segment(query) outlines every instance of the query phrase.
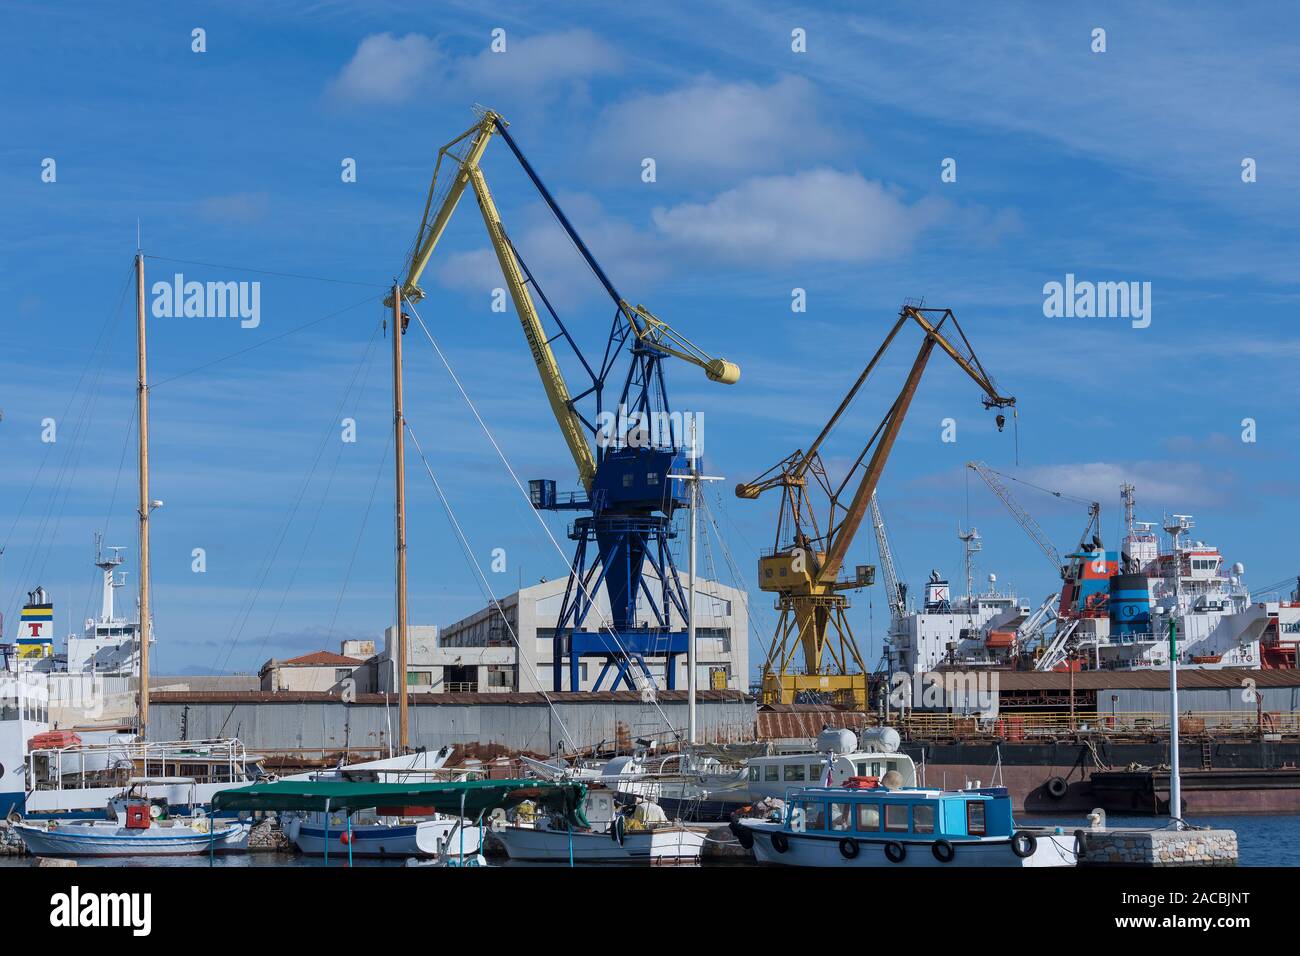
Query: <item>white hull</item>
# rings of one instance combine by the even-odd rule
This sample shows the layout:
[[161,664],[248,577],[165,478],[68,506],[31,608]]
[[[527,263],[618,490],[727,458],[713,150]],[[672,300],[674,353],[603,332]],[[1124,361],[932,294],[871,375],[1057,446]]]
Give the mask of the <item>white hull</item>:
[[13,827],[23,840],[29,852],[39,856],[166,856],[247,850],[250,827],[246,824],[218,825],[213,832],[202,832],[187,826],[160,827],[156,825],[146,829],[130,829],[110,821],[82,821],[57,825],[54,829],[28,824],[17,824]]
[[[480,832],[474,825],[457,829],[455,818],[447,818],[400,824],[370,823],[353,825],[350,836],[353,856],[368,857],[434,857],[438,855],[439,843],[450,838],[447,852],[454,856],[476,854],[480,848]],[[327,845],[331,856],[347,856],[349,833],[345,825],[331,825],[328,831],[318,822],[295,820],[286,827],[286,834],[304,855],[323,856]]]
[[627,830],[621,845],[607,833],[578,832],[520,827],[508,827],[493,832],[501,841],[511,859],[547,862],[569,862],[571,848],[574,862],[614,862],[683,863],[698,862],[705,838],[704,831],[674,825],[647,830]]
[[[941,862],[932,851],[932,843],[924,841],[899,841],[907,848],[902,862],[894,863],[884,854],[887,841],[858,839],[858,855],[850,858],[841,853],[840,839],[832,834],[803,834],[784,831],[775,824],[748,825],[754,837],[753,851],[759,863],[806,867],[872,868],[958,868],[1074,866],[1076,862],[1073,835],[1034,833],[1037,843],[1035,851],[1023,859],[1012,851],[1010,840],[991,839],[969,842],[953,842],[954,854],[950,862]],[[783,854],[773,847],[772,838],[779,832],[786,837],[788,847]]]

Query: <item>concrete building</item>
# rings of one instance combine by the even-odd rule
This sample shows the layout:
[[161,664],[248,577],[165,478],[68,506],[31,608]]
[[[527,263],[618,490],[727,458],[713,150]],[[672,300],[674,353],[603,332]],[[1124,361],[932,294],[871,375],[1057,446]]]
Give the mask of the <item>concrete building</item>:
[[[551,692],[553,685],[554,630],[568,580],[560,579],[527,587],[500,599],[500,611],[494,606],[483,609],[439,631],[433,627],[409,628],[410,658],[408,684],[415,690],[461,693]],[[747,690],[748,661],[748,621],[746,593],[717,582],[699,579],[697,583],[696,614],[698,641],[697,679],[700,690]],[[395,649],[394,628],[385,632],[381,685],[395,690],[396,680],[392,659]],[[581,690],[594,690],[602,665],[599,659],[588,659],[581,666]],[[608,621],[608,601],[602,589],[586,629],[596,631],[601,617]],[[663,661],[648,662],[658,688],[666,687]],[[688,683],[685,657],[678,660],[677,688],[682,691]],[[674,628],[686,628],[675,613],[671,618]],[[610,690],[612,671],[600,689]]]
[[365,678],[366,660],[322,650],[287,660],[268,659],[259,672],[261,690],[270,692],[295,691],[340,692],[344,682],[351,679],[357,682],[356,692],[361,693],[371,690]]
[[[437,686],[437,673],[439,669],[438,645],[439,627],[432,625],[407,625],[407,685],[410,693],[431,692],[442,689]],[[369,661],[374,673],[373,687],[378,692],[396,693],[399,685],[396,626],[389,626],[384,633],[384,647]]]

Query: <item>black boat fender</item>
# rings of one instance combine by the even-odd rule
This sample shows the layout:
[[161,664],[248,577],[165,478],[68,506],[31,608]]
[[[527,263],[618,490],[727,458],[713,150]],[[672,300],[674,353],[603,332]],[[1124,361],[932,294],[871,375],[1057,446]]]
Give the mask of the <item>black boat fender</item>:
[[1065,779],[1059,776],[1053,776],[1047,780],[1044,786],[1048,796],[1055,800],[1061,800],[1066,794],[1068,789],[1068,785]]
[[1011,841],[1011,849],[1015,856],[1022,859],[1032,856],[1036,852],[1037,844],[1036,836],[1023,831],[1018,831],[1014,835]]
[[884,853],[889,860],[894,863],[901,863],[906,856],[906,847],[901,843],[894,841],[889,841],[884,846]]
[[845,838],[839,841],[839,849],[842,856],[847,859],[855,859],[859,854],[860,848],[856,840],[849,838]]
[[731,821],[730,828],[738,844],[747,850],[752,848],[754,843],[754,837],[751,829],[735,821]]
[[779,853],[785,853],[789,847],[788,839],[784,833],[780,832],[776,832],[772,836],[771,840],[773,849]]
[[952,861],[955,855],[955,847],[948,841],[943,839],[939,839],[932,844],[932,853],[937,860],[942,863],[947,863]]

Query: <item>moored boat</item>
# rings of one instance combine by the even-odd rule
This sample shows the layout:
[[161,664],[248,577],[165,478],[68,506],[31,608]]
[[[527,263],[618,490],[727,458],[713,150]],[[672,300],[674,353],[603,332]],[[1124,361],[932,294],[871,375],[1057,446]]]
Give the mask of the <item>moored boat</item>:
[[166,856],[192,854],[241,852],[247,849],[250,827],[248,823],[217,821],[198,810],[185,817],[171,816],[165,801],[147,797],[148,788],[154,786],[179,786],[186,782],[180,778],[151,779],[141,778],[132,781],[128,789],[109,805],[109,819],[29,822],[22,821],[10,824],[30,853],[40,856]]
[[1017,828],[1012,815],[1011,799],[1003,788],[951,791],[914,788],[890,789],[878,786],[873,778],[855,778],[841,787],[815,786],[790,790],[778,819],[739,819],[731,826],[739,842],[752,848],[759,862],[804,867],[1038,867],[1073,866],[1077,861],[1073,835],[1056,828]]

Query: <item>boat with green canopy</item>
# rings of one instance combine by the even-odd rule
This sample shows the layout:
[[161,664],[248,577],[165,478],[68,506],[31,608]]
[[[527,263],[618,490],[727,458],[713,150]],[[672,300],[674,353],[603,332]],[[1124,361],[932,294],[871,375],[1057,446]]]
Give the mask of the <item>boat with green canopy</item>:
[[[266,811],[320,811],[328,817],[333,811],[346,813],[345,833],[350,835],[353,812],[376,808],[408,809],[453,814],[480,827],[488,813],[499,808],[508,810],[526,802],[566,821],[567,827],[583,831],[591,829],[583,810],[587,792],[586,784],[575,782],[551,782],[528,779],[505,779],[438,782],[382,783],[343,781],[282,780],[219,791],[213,798],[213,811],[241,812]],[[351,863],[352,841],[345,839]]]

